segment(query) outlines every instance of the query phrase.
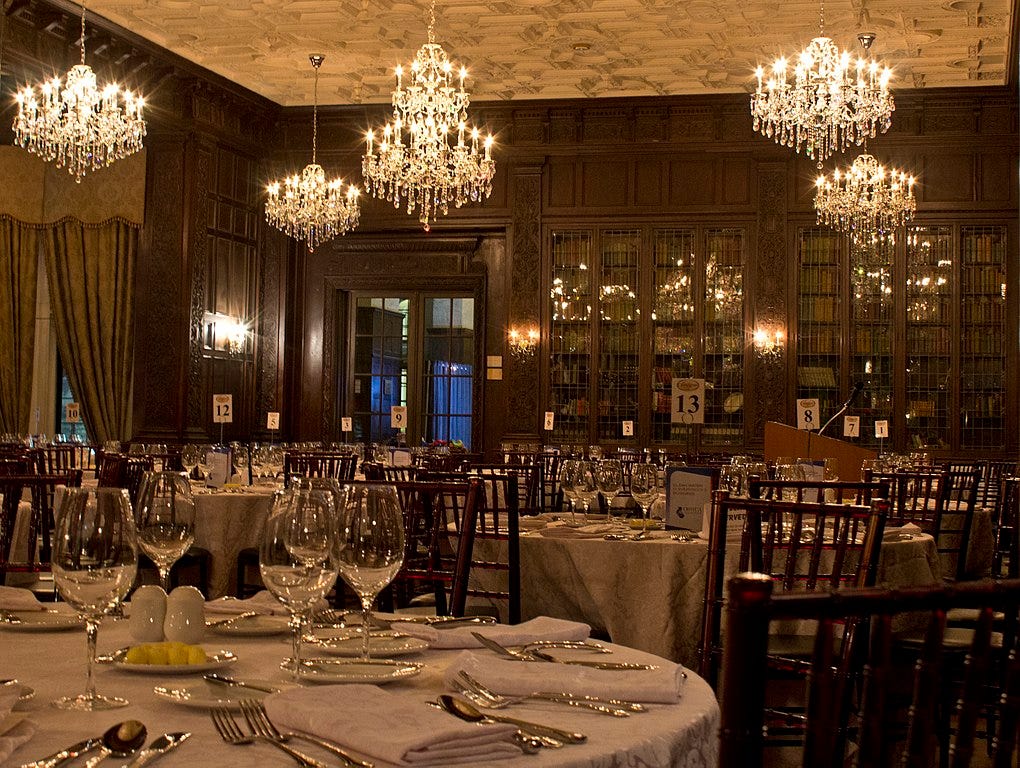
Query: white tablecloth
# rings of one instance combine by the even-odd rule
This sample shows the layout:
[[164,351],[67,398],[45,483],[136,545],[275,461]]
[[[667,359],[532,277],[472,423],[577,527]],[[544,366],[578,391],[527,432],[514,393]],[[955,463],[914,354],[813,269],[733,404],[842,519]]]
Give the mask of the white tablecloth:
[[[608,632],[611,641],[696,667],[700,637],[709,543],[700,539],[686,542],[670,540],[665,532],[655,532],[651,541],[608,541],[602,538],[569,538],[549,537],[533,532],[521,537],[522,618],[547,615],[584,622]],[[877,583],[893,585],[921,585],[939,582],[941,575],[934,539],[924,535],[905,541],[883,542]],[[729,572],[736,572],[735,561]]]
[[207,549],[212,555],[212,563],[208,599],[236,593],[236,564],[238,552],[247,547],[257,547],[263,524],[268,512],[273,486],[258,486],[240,491],[197,491],[194,496],[196,508],[195,545]]
[[[181,730],[194,732],[191,739],[159,762],[160,767],[211,766],[218,768],[248,768],[253,765],[289,765],[289,758],[267,745],[236,747],[226,745],[218,738],[206,713],[157,699],[152,692],[154,685],[181,684],[198,679],[130,674],[102,665],[96,673],[99,692],[126,696],[132,704],[125,709],[96,713],[74,713],[54,709],[49,702],[62,695],[79,693],[84,685],[84,632],[28,634],[0,630],[0,655],[4,677],[15,677],[36,689],[36,696],[26,711],[40,726],[35,736],[11,756],[10,765],[17,765],[50,753],[127,718],[137,718],[148,726],[150,740],[160,733]],[[685,768],[712,768],[717,762],[718,707],[714,694],[701,678],[689,671],[679,705],[649,705],[649,712],[620,719],[546,703],[515,705],[509,714],[587,733],[588,743],[498,762],[498,766],[532,768],[559,766],[681,766]],[[236,652],[240,660],[226,672],[239,678],[287,679],[277,665],[290,651],[288,637],[257,639],[209,637],[202,644],[208,650],[226,648]],[[442,672],[459,651],[428,652],[417,658],[427,664],[420,676],[388,685],[387,690],[420,691],[423,704],[442,690]],[[129,643],[127,622],[106,620],[99,633],[99,651],[109,651]],[[612,660],[656,661],[646,654],[616,647]],[[298,748],[325,758],[308,745],[299,744]]]

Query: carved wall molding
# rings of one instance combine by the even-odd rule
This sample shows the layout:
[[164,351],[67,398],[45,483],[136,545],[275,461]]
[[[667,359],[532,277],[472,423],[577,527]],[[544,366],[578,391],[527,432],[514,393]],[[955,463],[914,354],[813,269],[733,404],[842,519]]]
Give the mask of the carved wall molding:
[[207,241],[208,209],[207,205],[213,149],[205,144],[194,144],[191,150],[193,158],[193,172],[188,181],[193,201],[189,217],[187,246],[190,271],[191,303],[191,318],[188,341],[187,428],[202,431],[209,420],[210,405],[206,401],[207,368],[203,356],[203,341],[204,319],[207,304],[208,262]]

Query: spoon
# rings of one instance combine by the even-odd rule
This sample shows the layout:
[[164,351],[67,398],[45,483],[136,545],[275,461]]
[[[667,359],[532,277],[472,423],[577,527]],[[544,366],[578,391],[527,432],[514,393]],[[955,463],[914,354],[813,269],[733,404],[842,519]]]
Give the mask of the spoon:
[[100,753],[87,761],[85,768],[93,768],[108,757],[126,758],[134,754],[145,742],[147,731],[144,724],[136,720],[127,720],[110,727],[104,734],[101,739]]
[[447,712],[468,722],[494,721],[514,725],[529,734],[537,736],[544,740],[550,738],[558,741],[576,744],[584,743],[587,738],[585,734],[568,731],[550,726],[530,722],[504,716],[484,713],[466,701],[447,694],[441,694],[438,699],[440,706]]

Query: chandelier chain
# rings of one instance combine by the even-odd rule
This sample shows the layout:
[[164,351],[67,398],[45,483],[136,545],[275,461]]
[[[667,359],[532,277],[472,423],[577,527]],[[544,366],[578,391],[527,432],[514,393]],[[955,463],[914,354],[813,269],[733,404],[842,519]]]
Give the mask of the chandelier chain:
[[820,6],[819,13],[819,37],[824,37],[824,0],[820,0],[819,5]]
[[434,30],[436,18],[435,17],[435,0],[430,1],[427,29],[427,39],[429,44],[431,45],[435,43]]
[[312,163],[317,164],[317,129],[318,125],[317,114],[317,96],[319,73],[319,68],[322,62],[316,63],[314,56],[312,61],[314,69],[313,96],[313,126],[312,149]]
[[86,3],[83,1],[81,5],[82,10],[80,24],[80,64],[85,66],[85,9]]

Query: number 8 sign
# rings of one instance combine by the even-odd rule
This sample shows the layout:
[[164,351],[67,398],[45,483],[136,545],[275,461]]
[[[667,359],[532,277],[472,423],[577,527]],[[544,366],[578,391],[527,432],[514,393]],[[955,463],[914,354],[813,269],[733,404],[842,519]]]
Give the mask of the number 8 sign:
[[797,399],[798,417],[798,430],[813,430],[818,429],[818,408],[819,404],[817,399]]

